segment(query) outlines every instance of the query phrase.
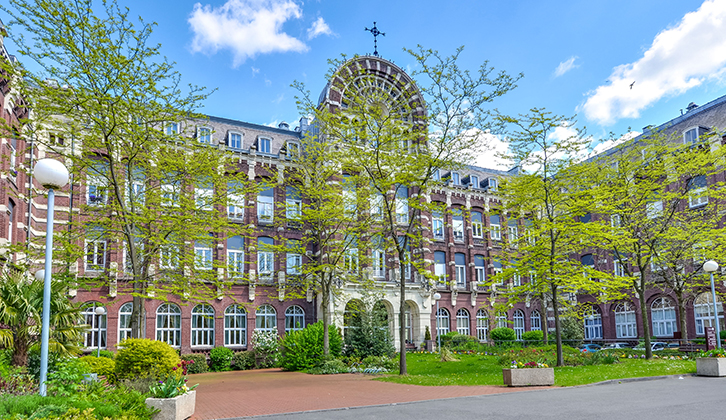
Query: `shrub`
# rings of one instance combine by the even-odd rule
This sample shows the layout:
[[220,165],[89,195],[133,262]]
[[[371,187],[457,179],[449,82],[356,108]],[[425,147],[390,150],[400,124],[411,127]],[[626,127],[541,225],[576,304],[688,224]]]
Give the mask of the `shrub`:
[[252,369],[255,365],[255,359],[254,352],[250,351],[243,351],[234,353],[232,361],[232,368],[235,370],[243,370]]
[[48,370],[48,390],[50,394],[66,397],[70,396],[76,393],[83,379],[84,375],[90,372],[89,368],[86,364],[81,362],[79,358],[71,357],[73,358],[64,359],[56,363],[54,370]]
[[506,327],[500,327],[498,328],[494,328],[490,333],[490,338],[494,341],[496,345],[502,345],[513,344],[516,339],[516,334],[514,330],[510,328]]
[[574,347],[581,345],[584,339],[584,324],[580,318],[571,315],[569,316],[564,316],[560,317],[562,341],[569,346]]
[[37,393],[38,389],[38,384],[31,375],[22,372],[22,368],[10,367],[0,374],[0,395],[28,395]]
[[479,346],[478,338],[462,334],[453,331],[448,333],[441,336],[442,347],[447,347],[453,350],[477,350]]
[[[311,324],[302,330],[289,332],[285,336],[282,341],[282,354],[281,365],[283,369],[293,371],[308,369],[318,365],[323,359],[323,342],[324,334],[322,321],[319,321],[314,324]],[[329,354],[333,357],[337,357],[341,355],[342,339],[337,330],[333,326],[329,330]]]
[[[32,375],[36,380],[39,380],[40,374],[40,349],[35,350],[31,350],[28,355],[27,364],[28,373]],[[58,363],[64,359],[63,357],[54,352],[49,352],[48,357],[48,363],[47,367],[49,372],[55,370]]]
[[123,348],[116,354],[116,373],[118,378],[124,379],[128,378],[131,379],[139,377],[152,376],[160,377],[165,376],[175,367],[180,363],[180,359],[175,349],[165,342],[147,339],[129,339],[122,342]]
[[385,307],[379,304],[362,304],[350,317],[350,323],[349,327],[346,331],[344,344],[344,355],[349,356],[364,358],[371,355],[376,356],[389,356],[393,354],[395,350],[392,343],[387,318],[387,312]]
[[428,324],[425,328],[425,335],[424,340],[431,340],[432,338],[430,330]]
[[115,354],[112,352],[108,350],[101,350],[99,356],[102,357],[108,358],[113,360],[115,358]]
[[328,359],[318,366],[308,369],[308,373],[317,375],[324,374],[334,374],[347,373],[351,371],[342,360],[338,359]]
[[398,369],[399,365],[397,360],[386,356],[369,356],[362,360],[362,366],[365,368],[380,368],[388,371],[392,371]]
[[90,373],[95,373],[101,376],[105,376],[108,380],[113,382],[115,379],[115,364],[114,360],[106,357],[86,356],[79,359],[86,365]]
[[251,339],[256,359],[260,361],[257,365],[258,368],[263,368],[272,367],[276,365],[278,361],[280,351],[279,338],[276,332],[272,331],[263,331],[255,329]]
[[[234,354],[232,350],[228,348],[224,347],[217,347],[212,349],[210,353],[210,360],[211,370],[215,372],[226,371],[231,370],[231,362],[233,358]],[[205,362],[206,365],[206,359]]]
[[187,368],[188,373],[191,374],[205,373],[209,371],[207,361],[206,355],[198,353],[193,354],[183,354],[180,356],[182,361],[192,361],[193,363],[189,364]]
[[523,333],[522,337],[523,341],[529,345],[542,345],[544,335],[543,331],[528,331]]

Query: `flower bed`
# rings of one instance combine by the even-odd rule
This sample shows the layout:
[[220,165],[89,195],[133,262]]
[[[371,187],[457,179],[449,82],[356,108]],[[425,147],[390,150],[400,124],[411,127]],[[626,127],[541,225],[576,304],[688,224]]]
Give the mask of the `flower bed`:
[[697,368],[697,375],[700,376],[721,377],[726,376],[726,350],[722,349],[714,349],[709,351],[698,353],[696,358]]

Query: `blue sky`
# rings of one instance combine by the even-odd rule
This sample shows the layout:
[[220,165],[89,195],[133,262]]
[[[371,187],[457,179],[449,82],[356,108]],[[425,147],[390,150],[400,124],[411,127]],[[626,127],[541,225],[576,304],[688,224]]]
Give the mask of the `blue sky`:
[[578,124],[595,138],[605,138],[610,131],[619,134],[672,119],[691,101],[701,105],[726,93],[726,0],[666,0],[515,1],[493,2],[456,0],[444,1],[362,1],[230,0],[178,1],[119,0],[119,4],[129,7],[132,14],[157,23],[153,40],[162,44],[162,53],[176,63],[186,82],[218,89],[205,103],[201,112],[261,124],[276,124],[284,120],[294,126],[299,117],[291,84],[294,80],[304,81],[315,97],[323,89],[329,58],[373,52],[373,38],[364,28],[374,24],[387,35],[378,39],[379,54],[406,69],[415,64],[402,49],[420,44],[447,54],[464,44],[463,66],[473,70],[486,59],[498,70],[525,74],[517,89],[492,104],[507,113],[522,113],[533,107],[543,107],[558,114],[578,115]]

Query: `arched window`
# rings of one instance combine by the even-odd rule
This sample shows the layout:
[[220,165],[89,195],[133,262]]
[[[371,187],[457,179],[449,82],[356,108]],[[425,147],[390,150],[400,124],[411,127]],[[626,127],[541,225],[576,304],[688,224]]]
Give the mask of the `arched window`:
[[245,309],[239,305],[233,304],[226,308],[224,318],[224,346],[247,346],[247,316]]
[[503,328],[508,327],[508,323],[507,314],[506,312],[498,312],[497,315],[496,319],[497,323],[497,328]]
[[530,330],[533,331],[540,331],[542,330],[541,325],[541,316],[539,311],[537,310],[533,310],[530,315],[530,326],[531,326]]
[[361,322],[360,317],[361,311],[363,307],[361,301],[355,299],[348,302],[345,307],[343,318],[343,335],[345,336],[349,328],[358,328]]
[[[88,348],[99,348],[99,344],[101,348],[106,348],[106,328],[107,316],[105,311],[100,315],[96,314],[95,309],[98,307],[103,307],[103,305],[97,302],[89,302],[83,305],[81,314],[84,316],[85,322],[90,328],[84,335],[84,345]],[[99,333],[99,325],[100,327],[100,336]]]
[[653,334],[657,337],[672,337],[674,331],[677,331],[676,312],[672,302],[668,297],[660,297],[655,300],[651,306],[651,311]]
[[276,312],[274,308],[270,305],[263,305],[258,307],[256,311],[256,329],[263,331],[268,331],[277,332],[277,327]]
[[158,307],[156,319],[156,340],[165,342],[174,347],[179,347],[181,344],[181,310],[177,305],[170,303],[164,303]]
[[301,307],[296,305],[292,305],[286,309],[285,314],[285,332],[296,331],[304,329],[305,325],[304,312]]
[[470,325],[469,312],[465,309],[462,308],[457,311],[456,317],[457,321],[457,332],[464,335],[470,335]]
[[476,314],[476,325],[477,337],[479,341],[485,341],[487,340],[489,321],[488,317],[488,313],[483,309],[479,309]]
[[442,335],[448,333],[450,330],[450,319],[448,310],[444,308],[440,308],[437,312],[437,335]]
[[516,339],[521,341],[525,329],[524,326],[524,313],[520,310],[515,310],[513,316],[513,328],[516,334]]
[[133,309],[133,302],[127,302],[120,307],[118,317],[118,338],[117,342],[121,342],[131,337],[131,317]]
[[596,306],[591,306],[584,312],[584,336],[586,340],[601,339],[603,338],[602,323],[602,317],[599,310]]
[[214,309],[209,304],[199,304],[192,309],[191,318],[191,346],[214,346],[214,314],[215,316]]
[[[714,327],[713,317],[713,298],[711,293],[700,293],[694,301],[694,313],[696,325],[696,335],[704,335],[705,331],[704,327]],[[720,327],[723,327],[724,323],[723,318],[723,306],[717,296],[717,307]]]
[[615,318],[616,336],[618,338],[633,338],[637,337],[637,333],[636,316],[634,308],[632,304],[628,302],[624,302],[617,305],[614,311]]

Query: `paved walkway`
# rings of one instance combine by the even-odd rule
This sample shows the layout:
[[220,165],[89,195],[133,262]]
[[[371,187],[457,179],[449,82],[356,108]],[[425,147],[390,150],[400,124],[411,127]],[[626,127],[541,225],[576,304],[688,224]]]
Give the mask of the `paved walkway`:
[[199,383],[196,399],[196,410],[192,420],[220,419],[350,407],[356,407],[437,399],[514,392],[534,388],[510,388],[502,386],[447,386],[443,387],[405,385],[376,381],[370,376],[360,374],[310,375],[298,372],[283,372],[278,369],[239,371],[190,375],[190,384]]

